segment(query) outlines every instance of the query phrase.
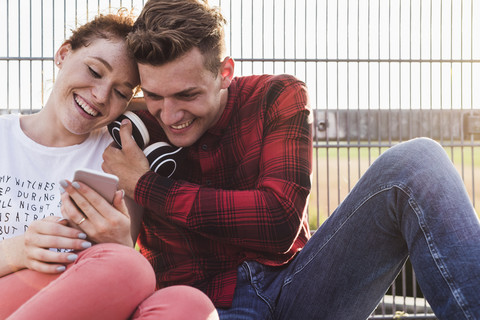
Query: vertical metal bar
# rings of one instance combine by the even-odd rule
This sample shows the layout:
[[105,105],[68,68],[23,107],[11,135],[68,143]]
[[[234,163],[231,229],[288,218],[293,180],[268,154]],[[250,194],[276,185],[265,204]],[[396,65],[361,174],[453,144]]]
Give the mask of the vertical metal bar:
[[[398,18],[398,25],[399,23],[398,30],[398,58],[400,61],[398,65],[398,87],[399,85],[398,92],[399,102],[398,102],[400,110],[398,113],[401,117],[402,110],[401,112],[402,106],[402,61],[401,63],[402,57],[402,1],[399,1]],[[397,126],[399,127],[400,141],[402,141],[402,126]]]
[[[29,65],[29,81],[30,89],[29,100],[30,110],[32,109],[32,105],[33,103],[32,99],[33,93],[33,89],[32,84],[33,86],[32,75],[32,64],[33,60],[31,59],[30,58]],[[30,15],[30,43],[29,41],[30,46],[29,51],[30,57],[33,57],[32,50],[33,52],[32,45],[33,47],[32,38],[33,31],[32,16],[32,1],[30,0],[29,17]],[[41,5],[42,3],[42,13],[43,11],[43,0],[42,0]]]
[[[9,38],[10,32],[10,16],[9,1],[7,1],[6,4],[7,19],[6,28],[7,51],[6,54],[7,58],[10,57],[10,36]],[[6,91],[7,105],[6,107],[9,112],[10,110],[10,60],[7,60],[6,64],[7,72]]]
[[[389,62],[388,63],[388,72],[389,70],[388,79],[388,106],[389,112],[391,109],[391,94],[392,90],[391,85],[392,74],[391,69],[391,37],[392,29],[391,31],[392,9],[392,5],[391,0],[388,3],[389,9],[388,32],[389,36],[388,57]],[[398,32],[399,40],[398,58],[401,59],[401,1],[399,1],[399,10],[398,14],[399,24],[399,30]],[[395,280],[391,286],[392,298],[393,302],[392,307],[392,314],[395,314],[396,310],[396,285]],[[401,93],[401,65],[399,62],[399,90]],[[401,94],[399,94],[399,99],[400,99],[399,103],[401,106]],[[379,141],[381,139],[379,133]],[[379,148],[379,154],[381,151],[379,146]]]
[[64,36],[63,34],[63,39],[66,39],[66,12],[67,14],[66,7],[66,1],[68,0],[64,0],[64,15],[63,28]]
[[[55,82],[56,73],[55,72],[55,61],[54,63],[55,58],[54,57],[56,52],[55,49],[55,40],[54,42],[55,36],[55,16],[56,18],[55,11],[55,1],[57,0],[52,0],[52,52],[53,56],[52,63],[52,68],[53,82]],[[45,104],[44,95],[45,88],[44,87],[44,76],[42,72],[42,108]],[[41,52],[42,58],[44,55],[43,46],[41,46]],[[41,67],[43,72],[43,69],[44,71],[44,64],[42,59]],[[42,44],[43,42],[43,28],[42,30]]]
[[274,75],[276,71],[276,61],[275,63],[276,55],[276,47],[275,42],[276,44],[275,38],[276,32],[276,14],[275,1],[272,1],[272,9],[273,15],[272,22],[273,26],[272,45],[272,53],[274,62],[273,63],[273,71]]
[[[378,15],[377,20],[378,18],[377,33],[377,59],[379,60],[378,65],[378,71],[377,69],[378,77],[377,81],[378,83],[378,109],[381,109],[382,107],[381,89],[382,77],[381,71],[382,67],[380,60],[381,60],[381,43],[380,30],[383,30],[380,26],[381,22],[381,16],[382,4],[381,6],[382,1],[378,1]],[[387,116],[388,126],[388,141],[392,142],[391,135],[391,122],[390,111]],[[380,126],[378,126],[378,141],[380,142],[382,138],[380,134]],[[380,118],[376,119],[380,122]],[[380,113],[377,114],[380,115]],[[390,110],[390,105],[389,108]]]
[[[422,23],[423,5],[422,7],[423,1],[419,1],[419,12],[420,10],[419,17],[419,60],[422,61],[423,58],[422,53]],[[421,62],[419,64],[419,100],[420,116],[423,117],[423,107],[422,98],[423,94],[422,89],[422,73],[423,63]],[[423,127],[421,125],[420,135],[424,135],[423,131]],[[411,74],[410,77],[412,77]]]
[[[304,20],[303,18],[304,24],[304,28],[303,32],[304,40],[304,56],[306,60],[308,57],[308,45],[307,36],[309,33],[307,28],[308,22],[307,20],[308,18],[307,10],[308,6],[307,0],[304,0]],[[305,82],[309,81],[308,80],[308,62],[305,62],[304,67]]]
[[[369,120],[370,118],[371,103],[370,84],[370,76],[371,78],[370,71],[371,64],[370,59],[370,48],[371,48],[370,44],[371,16],[371,4],[370,0],[368,0],[368,14],[367,23],[368,27],[367,42],[368,43],[367,50],[367,67],[368,65],[367,72],[367,116]],[[368,135],[368,139],[367,137],[369,147],[367,148],[368,152],[368,162],[370,165],[371,161],[371,150],[370,146],[371,142],[371,138],[369,134]]]
[[[251,3],[251,54],[250,52],[252,60],[251,65],[251,72],[254,73],[254,60],[253,62],[254,54],[254,9],[253,0],[249,3]],[[264,0],[262,0],[262,10],[261,14],[262,18],[262,27],[261,25],[262,31],[262,42],[261,47],[262,51],[263,54],[264,41],[264,26],[265,20],[263,14],[263,4]],[[262,60],[262,72],[263,74],[263,69],[264,63]],[[264,57],[264,54],[261,56]]]
[[[297,0],[295,0],[295,4],[293,7],[293,60],[296,60],[297,58]],[[296,75],[297,72],[297,65],[295,62],[293,65],[293,71]]]
[[233,48],[232,43],[233,43],[232,39],[233,35],[233,25],[232,8],[232,0],[229,1],[229,6],[230,24],[230,32],[229,30],[230,36],[230,53],[233,54]]
[[[360,59],[360,4],[361,3],[357,2],[357,59]],[[361,106],[360,105],[360,62],[357,62],[357,110],[359,111]],[[358,157],[357,155],[358,167],[357,178],[359,179],[361,175],[361,149],[359,146],[357,149]],[[357,129],[361,128],[360,127],[360,117],[357,117]],[[357,138],[357,144],[360,145],[360,135],[358,135]]]
[[[340,203],[341,199],[340,186],[341,179],[340,178],[340,157],[339,138],[337,134],[336,162],[337,160],[337,201],[336,206]],[[339,1],[336,1],[336,50],[335,57],[338,61],[339,57]],[[338,114],[339,104],[339,63],[337,60],[336,64],[336,102],[337,106],[336,108]],[[337,121],[337,130],[339,125]]]
[[432,37],[433,33],[433,13],[432,0],[430,0],[430,30],[429,39],[430,43],[429,50],[429,56],[430,60],[429,65],[429,69],[430,77],[429,75],[430,101],[430,113],[429,117],[430,123],[429,127],[431,132],[432,132],[433,126],[432,114],[433,106],[433,85],[432,80],[433,76],[432,67],[432,63],[431,61],[433,57],[432,53],[433,51],[432,47],[433,45]]
[[[440,54],[440,61],[443,60],[443,1],[440,1]],[[443,110],[443,66],[444,66],[443,62],[440,62],[440,81],[439,85],[440,103],[440,110],[444,111]],[[443,144],[444,140],[443,134],[443,130],[440,130],[440,143]],[[440,112],[440,123],[443,123],[443,112]]]
[[[453,110],[453,61],[452,63],[453,55],[453,0],[451,0],[450,3],[450,60],[450,110]],[[452,146],[450,149],[451,157],[452,161],[454,161],[454,148],[456,148]],[[449,123],[449,127],[452,128],[453,123],[452,118],[452,112],[450,112]],[[453,136],[452,131],[450,128],[450,143],[453,145]]]
[[[320,202],[319,179],[320,175],[319,170],[320,170],[319,165],[319,148],[316,148],[315,152],[316,156],[315,167],[316,165],[316,186],[317,186],[316,190],[317,202],[316,206],[317,208],[316,227],[318,228],[320,225]],[[315,49],[314,49],[316,57],[319,57],[318,48],[318,34],[319,24],[318,13],[319,7],[317,1],[315,1]],[[316,86],[317,108],[319,103],[319,85],[318,81],[319,77],[319,65],[318,61],[315,65],[316,82]],[[316,132],[316,130],[313,131]]]
[[[329,50],[328,43],[328,16],[329,18],[328,9],[329,0],[326,0],[325,4],[326,10],[325,8],[326,16],[325,22],[326,30],[325,44],[326,60],[325,81],[326,91],[326,110],[329,111],[329,77],[328,79],[329,71],[328,73],[329,68],[328,55],[329,55],[328,48]],[[327,212],[329,216],[331,214],[330,205],[330,162],[329,151],[330,151],[328,146],[329,142],[329,137],[327,133],[326,138],[326,143],[327,147],[325,151],[326,151],[326,168],[327,190]]]
[[[242,59],[244,58],[244,54],[243,50],[244,46],[243,32],[240,32],[240,55]],[[243,11],[243,0],[240,0],[240,25],[244,18]],[[243,69],[244,62],[242,62],[240,66],[240,70],[241,74],[244,74],[244,67]]]
[[[284,7],[283,14],[283,58],[286,58],[286,24],[287,20],[286,13],[286,0],[284,0],[283,3],[283,9]],[[286,68],[286,63],[284,60],[283,67],[284,73]]]
[[[349,128],[348,125],[346,129],[347,131],[347,187],[348,193],[351,188],[351,179],[350,156],[350,135]],[[351,60],[350,59],[350,55],[349,51],[350,45],[349,37],[350,31],[349,33],[350,23],[350,4],[348,0],[347,1],[347,32],[346,39],[347,37],[346,55],[347,61]],[[350,110],[350,77],[349,70],[350,63],[348,62],[346,64],[346,98],[347,110]],[[349,112],[347,112],[347,123],[350,123],[349,118]]]
[[[55,49],[55,14],[54,10],[55,6],[55,0],[52,0],[52,51],[53,59],[52,67],[53,83],[55,80],[55,65],[54,61]],[[42,109],[45,104],[45,98],[44,75],[44,60],[42,59],[40,65],[41,63],[41,71],[42,69],[41,76],[41,105]],[[41,29],[41,40],[42,44],[40,46],[41,57],[43,58],[44,56],[44,37],[43,20],[42,18]],[[42,8],[43,6],[43,0],[42,1]]]
[[[472,145],[471,149],[472,177],[472,199],[474,208],[476,203],[475,176],[475,172],[476,168],[475,163],[475,149]],[[470,37],[470,59],[472,60],[474,59],[473,50],[474,43],[473,40],[473,16],[474,4],[473,6],[474,1],[471,0],[471,7],[470,14],[471,12]],[[473,62],[470,62],[470,104],[472,109],[474,108],[473,93]],[[473,135],[470,135],[470,141],[473,146],[474,139]]]
[[[409,79],[408,84],[408,99],[409,97],[408,105],[409,105],[408,109],[411,111],[412,109],[412,61],[408,62],[408,70],[409,76],[408,74]],[[408,29],[409,35],[408,39],[409,43],[408,48],[410,59],[411,61],[412,57],[412,0],[410,0],[410,5],[409,10],[410,8],[409,27]],[[413,136],[412,127],[412,122],[413,121],[409,121],[408,126],[409,136],[407,137],[411,138]],[[411,113],[410,111],[409,114],[409,119],[411,120]]]
[[[461,59],[459,60],[463,61],[464,58],[463,53],[463,1],[461,1],[461,8],[460,29],[461,33],[460,38],[461,45],[460,46],[460,53]],[[462,110],[464,109],[463,96],[463,62],[461,62],[460,65],[460,109]],[[464,142],[464,138],[462,134],[461,137],[461,144],[462,146],[460,147],[461,153],[461,168],[462,178],[465,179],[465,163],[464,154],[465,150],[463,146]],[[453,133],[452,131],[452,135],[453,137]]]
[[[411,60],[412,58],[412,0],[410,0],[409,9],[410,9],[409,26],[409,54]],[[408,62],[409,68],[409,110],[412,110],[412,79],[412,62]],[[412,122],[413,121],[409,121],[409,138],[413,137],[413,129]],[[409,119],[411,120],[411,111],[410,114]],[[420,26],[421,28],[421,23]]]
[[[21,100],[22,94],[21,81],[22,77],[21,70],[21,61],[22,60],[18,59],[18,109],[21,113],[22,105],[22,98]],[[18,31],[19,38],[18,43],[18,57],[22,56],[21,55],[21,23],[20,19],[22,11],[21,10],[21,5],[19,0],[18,3]]]
[[[262,48],[261,46],[262,52],[262,58],[265,58],[265,19],[265,2],[266,1],[262,0],[262,11],[261,9],[262,17]],[[262,62],[262,73],[265,73],[265,64],[266,63]],[[253,24],[253,15],[254,11],[253,4],[254,1],[252,0],[252,26]],[[253,42],[254,35],[253,31],[253,27],[252,29],[252,44]],[[252,51],[253,49],[253,43],[252,45]],[[253,50],[252,52],[252,58],[253,56]]]

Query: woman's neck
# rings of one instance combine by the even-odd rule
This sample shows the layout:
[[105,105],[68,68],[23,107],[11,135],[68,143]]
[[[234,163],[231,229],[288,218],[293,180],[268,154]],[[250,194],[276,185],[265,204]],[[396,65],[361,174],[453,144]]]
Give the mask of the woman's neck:
[[56,117],[55,112],[49,112],[54,109],[46,106],[38,112],[30,115],[25,115],[20,117],[20,126],[25,135],[37,143],[50,147],[65,147],[81,143],[88,138],[88,134],[84,135],[80,135],[74,134],[66,129],[60,120]]

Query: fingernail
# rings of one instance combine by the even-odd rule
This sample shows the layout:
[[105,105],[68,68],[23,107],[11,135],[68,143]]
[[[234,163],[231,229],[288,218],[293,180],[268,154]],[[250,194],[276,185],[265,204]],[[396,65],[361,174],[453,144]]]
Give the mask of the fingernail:
[[78,258],[78,255],[74,254],[72,254],[67,257],[68,260],[73,262],[74,261]]
[[122,191],[122,200],[125,196],[125,192],[122,188],[121,193]]
[[123,119],[121,123],[121,125],[127,125],[129,120],[127,119]]
[[64,266],[60,266],[56,268],[57,272],[62,272],[66,270],[66,267]]
[[61,186],[61,187],[65,188],[69,185],[68,184],[66,180],[60,180],[60,182],[59,182]]
[[76,181],[72,183],[72,185],[75,189],[79,189],[80,187],[80,186]]
[[60,186],[59,189],[61,194],[65,193],[65,189],[64,188]]
[[68,220],[68,219],[61,217],[63,218],[59,218],[57,221],[57,222],[61,222],[67,220]]
[[82,246],[84,249],[89,248],[93,245],[89,242],[86,241],[82,243]]
[[79,239],[86,239],[87,237],[88,236],[84,233],[79,233],[78,236]]

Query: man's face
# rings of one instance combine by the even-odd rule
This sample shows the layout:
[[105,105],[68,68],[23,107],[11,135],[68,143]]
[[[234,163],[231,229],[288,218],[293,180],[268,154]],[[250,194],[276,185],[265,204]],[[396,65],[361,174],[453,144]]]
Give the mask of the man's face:
[[139,64],[141,84],[148,110],[157,120],[165,132],[171,143],[179,147],[191,146],[208,130],[215,125],[221,116],[226,104],[231,76],[228,80],[222,74],[222,70],[215,74],[205,68],[203,57],[199,50],[194,48],[183,56],[169,63],[159,66],[154,66],[146,64]]

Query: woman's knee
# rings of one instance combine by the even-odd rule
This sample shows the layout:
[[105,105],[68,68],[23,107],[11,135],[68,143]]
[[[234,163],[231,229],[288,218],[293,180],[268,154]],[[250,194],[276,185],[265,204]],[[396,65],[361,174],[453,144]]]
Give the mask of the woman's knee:
[[88,266],[88,269],[95,269],[97,273],[108,275],[108,278],[115,279],[115,282],[120,283],[124,286],[130,286],[144,288],[148,294],[153,291],[155,287],[156,279],[152,266],[141,254],[134,249],[126,246],[112,243],[107,243],[103,244],[98,244],[80,253],[79,254],[78,265]]
[[141,303],[134,314],[133,319],[151,319],[180,320],[184,319],[193,320],[214,320],[219,319],[216,309],[211,300],[201,291],[193,287],[181,285],[177,285],[161,289],[157,291]]

